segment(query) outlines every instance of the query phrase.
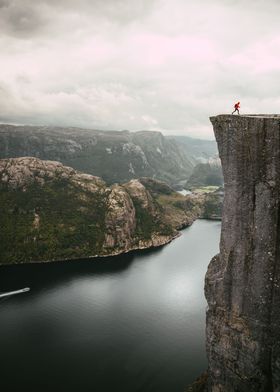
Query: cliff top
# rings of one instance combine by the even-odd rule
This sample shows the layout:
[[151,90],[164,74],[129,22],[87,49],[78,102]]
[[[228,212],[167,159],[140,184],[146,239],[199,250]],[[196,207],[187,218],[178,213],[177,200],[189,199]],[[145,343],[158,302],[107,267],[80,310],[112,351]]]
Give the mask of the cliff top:
[[0,159],[0,183],[4,183],[13,188],[22,187],[34,182],[40,183],[42,186],[46,180],[55,180],[61,178],[66,179],[81,186],[84,185],[90,190],[96,190],[97,185],[104,188],[105,184],[101,178],[88,174],[77,171],[70,167],[64,166],[59,162],[47,160],[41,160],[35,157],[19,157],[21,158]]
[[234,117],[235,118],[256,118],[254,117],[263,118],[269,118],[278,119],[280,118],[280,114],[243,114],[239,115],[225,114],[218,114],[220,115],[211,116],[210,119],[211,120],[215,118],[225,117],[230,118]]

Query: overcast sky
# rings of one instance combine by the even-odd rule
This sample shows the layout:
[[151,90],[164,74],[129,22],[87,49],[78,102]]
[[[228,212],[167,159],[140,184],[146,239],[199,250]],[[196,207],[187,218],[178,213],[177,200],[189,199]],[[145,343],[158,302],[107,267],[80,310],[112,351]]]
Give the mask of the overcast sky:
[[209,115],[231,112],[233,103],[240,99],[242,113],[280,113],[280,29],[279,24],[280,0],[0,0],[0,122],[24,124],[68,125],[99,129],[160,130],[165,134],[183,134],[203,138],[213,138],[212,128],[208,119]]

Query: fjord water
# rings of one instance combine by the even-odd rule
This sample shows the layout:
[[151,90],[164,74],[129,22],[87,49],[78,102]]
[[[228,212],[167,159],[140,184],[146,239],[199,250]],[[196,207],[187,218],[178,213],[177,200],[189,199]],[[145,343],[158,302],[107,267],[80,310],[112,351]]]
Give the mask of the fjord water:
[[205,345],[205,312],[206,304],[203,291],[205,273],[211,257],[217,253],[220,233],[220,223],[215,221],[198,220],[190,227],[182,231],[181,237],[164,247],[108,258],[33,265],[22,265],[0,268],[0,291],[10,291],[29,286],[30,292],[1,300],[0,305],[1,391],[41,391],[142,392],[183,392],[187,384],[191,382],[206,368]]

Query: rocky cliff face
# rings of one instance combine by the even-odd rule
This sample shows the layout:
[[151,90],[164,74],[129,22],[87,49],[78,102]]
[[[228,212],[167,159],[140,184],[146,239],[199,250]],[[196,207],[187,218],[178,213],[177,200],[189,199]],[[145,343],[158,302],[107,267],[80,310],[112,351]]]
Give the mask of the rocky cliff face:
[[219,254],[211,260],[206,277],[205,292],[209,307],[207,313],[207,350],[209,363],[207,391],[219,392],[280,391],[280,236],[280,115],[239,116],[221,115],[211,118],[218,144],[225,182],[225,197],[223,209],[222,228]]
[[178,235],[178,228],[191,224],[201,211],[195,205],[186,205],[186,198],[176,193],[167,185],[159,181],[151,179],[132,180],[125,184],[108,187],[99,177],[79,172],[70,167],[63,166],[60,162],[41,160],[37,158],[24,157],[0,160],[0,220],[1,224],[0,239],[0,264],[4,264],[34,262],[113,255],[136,249],[152,247],[166,244]]
[[134,178],[151,177],[174,184],[181,180],[187,180],[192,170],[193,164],[181,148],[174,141],[163,136],[160,132],[144,131],[137,132],[119,131],[103,131],[73,128],[46,127],[34,126],[17,126],[0,124],[0,159],[28,156],[32,156],[42,159],[58,161],[77,170],[102,177],[109,184],[116,182],[125,182]]

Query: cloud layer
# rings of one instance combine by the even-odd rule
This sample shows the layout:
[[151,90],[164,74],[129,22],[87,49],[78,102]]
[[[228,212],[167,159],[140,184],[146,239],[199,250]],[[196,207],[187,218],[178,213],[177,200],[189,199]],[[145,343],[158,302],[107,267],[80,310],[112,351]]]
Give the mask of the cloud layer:
[[234,101],[241,100],[242,112],[279,112],[280,102],[278,83],[280,72],[280,38],[278,17],[280,6],[277,0],[212,0],[171,0],[59,0],[0,0],[0,59],[1,63],[0,86],[0,122],[37,124],[68,125],[99,129],[158,129],[167,134],[188,134],[193,136],[213,138],[208,116],[218,113],[230,112]]

